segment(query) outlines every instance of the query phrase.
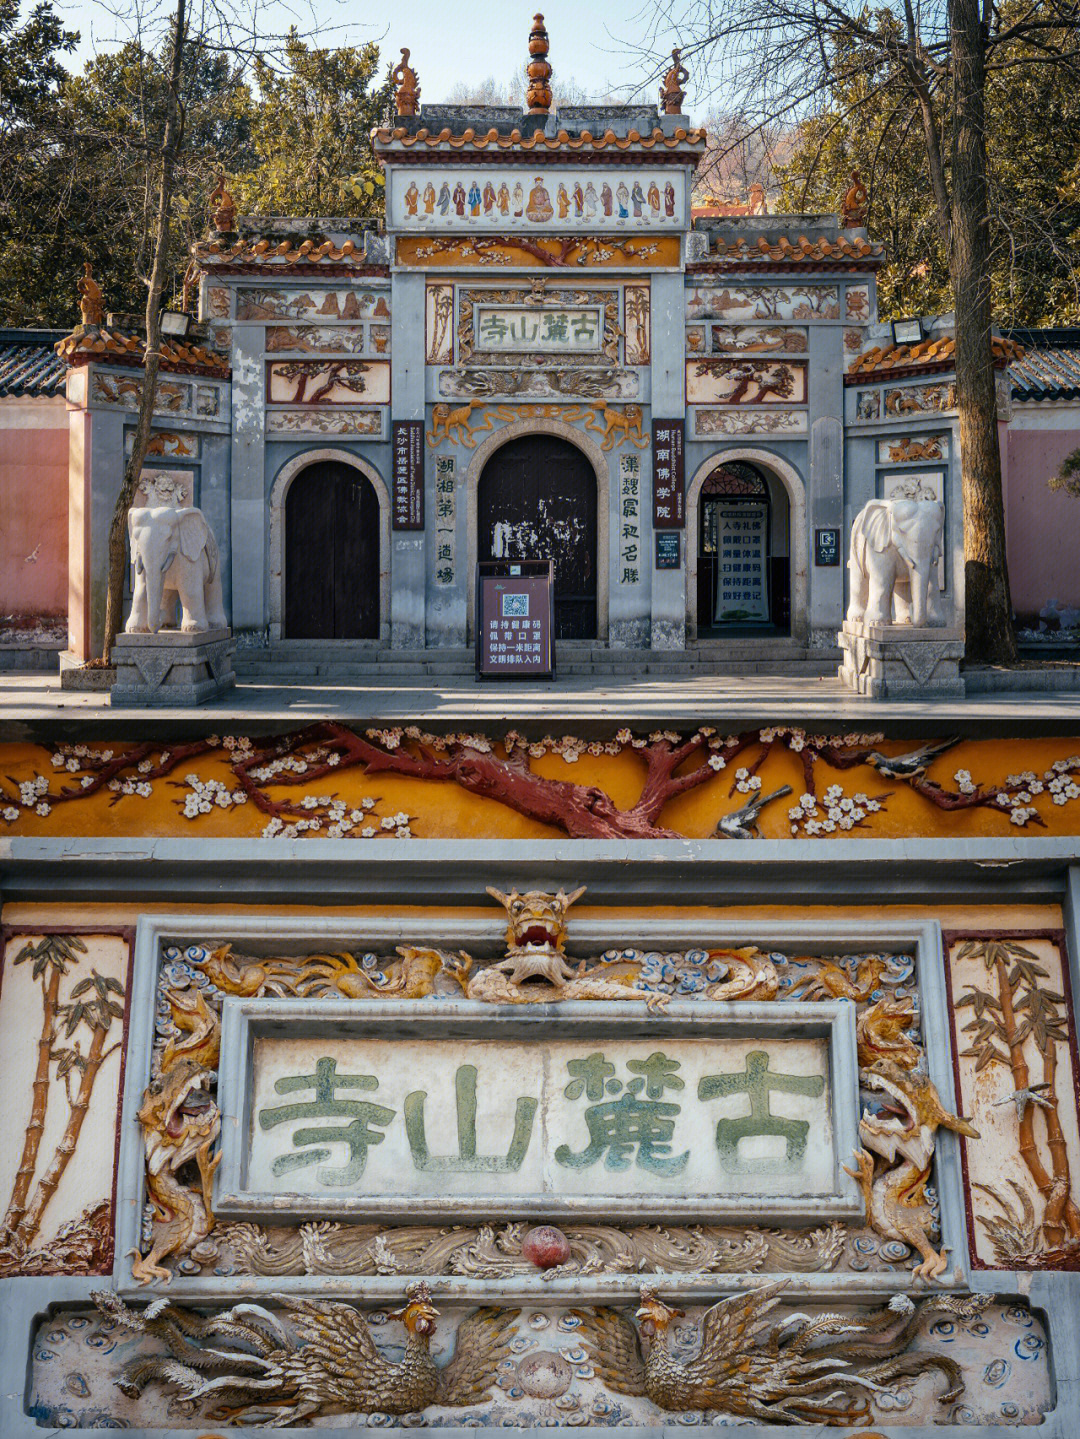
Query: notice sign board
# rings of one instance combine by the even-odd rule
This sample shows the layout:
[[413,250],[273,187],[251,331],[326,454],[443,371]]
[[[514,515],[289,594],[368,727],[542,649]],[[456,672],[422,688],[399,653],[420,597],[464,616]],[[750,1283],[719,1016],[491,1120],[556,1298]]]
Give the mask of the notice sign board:
[[424,528],[424,426],[422,420],[398,420],[392,422],[392,472],[393,476],[392,527],[396,530],[420,530]]
[[553,562],[549,560],[495,561],[481,561],[477,566],[476,665],[478,678],[554,678],[553,619]]
[[685,523],[684,470],[684,429],[682,420],[654,420],[652,424],[652,452],[654,508],[653,519],[654,529],[682,529]]
[[726,504],[718,507],[718,578],[715,623],[736,623],[749,620],[768,620],[769,613],[766,579],[767,507],[759,504]]
[[655,544],[655,565],[658,570],[671,569],[678,570],[681,566],[681,532],[677,530],[657,531],[654,536]]

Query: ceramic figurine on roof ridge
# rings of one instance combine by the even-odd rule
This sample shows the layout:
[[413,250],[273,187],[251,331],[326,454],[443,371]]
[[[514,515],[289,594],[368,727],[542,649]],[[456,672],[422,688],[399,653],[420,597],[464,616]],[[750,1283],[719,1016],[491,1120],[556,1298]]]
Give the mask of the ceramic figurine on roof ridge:
[[534,22],[529,39],[530,59],[525,69],[528,78],[527,103],[527,113],[531,115],[545,115],[551,110],[552,94],[550,83],[552,68],[547,59],[549,48],[549,37],[543,22],[544,18],[540,12],[534,15]]
[[860,228],[866,225],[868,204],[868,189],[862,181],[858,170],[852,170],[850,178],[850,184],[841,201],[841,220],[843,228]]
[[670,115],[682,114],[682,105],[685,99],[685,92],[682,87],[689,78],[689,71],[681,64],[679,48],[673,48],[672,53],[672,66],[665,75],[660,90],[660,103],[663,113]]
[[409,65],[410,49],[401,46],[402,59],[394,69],[391,77],[396,86],[395,101],[397,116],[416,116],[419,112],[419,97],[421,92],[417,72]]
[[209,198],[211,224],[217,233],[226,234],[235,231],[237,213],[235,204],[227,189],[225,173],[222,169],[218,176],[216,185]]
[[104,323],[103,308],[103,293],[92,275],[92,267],[90,261],[84,261],[84,276],[77,281],[77,288],[80,298],[81,321],[84,326],[100,326]]

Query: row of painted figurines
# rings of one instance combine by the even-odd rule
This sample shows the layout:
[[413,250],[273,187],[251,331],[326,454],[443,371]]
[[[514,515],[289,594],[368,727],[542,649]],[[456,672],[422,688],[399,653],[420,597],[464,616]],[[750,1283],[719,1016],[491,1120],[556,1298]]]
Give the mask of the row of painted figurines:
[[523,186],[519,180],[511,189],[505,180],[497,189],[489,178],[482,190],[477,179],[473,177],[467,190],[462,179],[451,189],[449,181],[443,182],[437,193],[433,183],[427,182],[422,192],[415,181],[411,182],[404,195],[406,216],[412,218],[447,216],[452,208],[458,218],[485,217],[492,220],[524,217],[535,223],[544,223],[554,218],[557,209],[560,221],[569,218],[572,210],[575,219],[597,219],[600,211],[605,218],[627,219],[658,218],[662,211],[667,218],[675,217],[676,192],[672,181],[667,181],[662,192],[654,179],[645,190],[638,179],[629,188],[623,180],[613,189],[606,181],[598,191],[590,180],[583,188],[579,180],[568,190],[564,182],[558,183],[554,208],[547,186],[537,176],[526,201]]

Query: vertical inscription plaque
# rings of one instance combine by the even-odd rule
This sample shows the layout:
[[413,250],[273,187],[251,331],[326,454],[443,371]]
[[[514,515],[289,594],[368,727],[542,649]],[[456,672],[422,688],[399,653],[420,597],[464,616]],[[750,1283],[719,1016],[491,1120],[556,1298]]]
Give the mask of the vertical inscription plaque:
[[393,485],[392,526],[394,530],[420,530],[424,528],[424,425],[422,420],[394,420],[392,424]]
[[684,428],[682,420],[662,420],[654,419],[652,423],[652,454],[654,507],[653,518],[654,529],[682,529],[685,523],[684,470]]

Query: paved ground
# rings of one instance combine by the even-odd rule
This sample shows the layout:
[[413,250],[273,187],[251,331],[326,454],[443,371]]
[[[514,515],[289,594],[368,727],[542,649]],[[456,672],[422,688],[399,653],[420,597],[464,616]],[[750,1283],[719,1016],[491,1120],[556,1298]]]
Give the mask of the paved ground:
[[319,684],[242,683],[224,699],[192,710],[111,708],[106,695],[61,691],[57,677],[9,672],[0,676],[0,738],[17,739],[27,726],[59,735],[68,724],[120,736],[155,720],[180,729],[233,720],[254,730],[289,727],[324,717],[371,723],[414,722],[499,726],[502,722],[548,726],[564,722],[613,724],[658,721],[691,725],[701,722],[741,728],[772,722],[867,729],[891,723],[910,733],[935,730],[962,717],[965,729],[975,724],[986,734],[1024,735],[1041,731],[1080,734],[1080,692],[1002,692],[970,695],[965,701],[874,702],[855,697],[834,678],[696,676],[678,680],[651,676],[632,683],[570,678],[554,684],[480,684],[469,678],[443,684],[358,681],[332,688]]

